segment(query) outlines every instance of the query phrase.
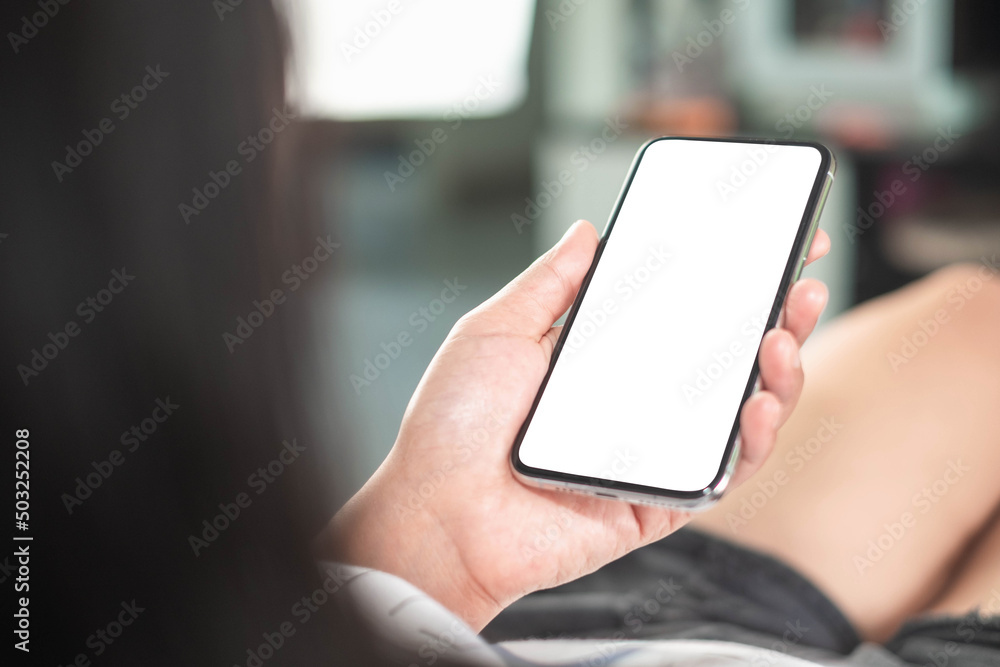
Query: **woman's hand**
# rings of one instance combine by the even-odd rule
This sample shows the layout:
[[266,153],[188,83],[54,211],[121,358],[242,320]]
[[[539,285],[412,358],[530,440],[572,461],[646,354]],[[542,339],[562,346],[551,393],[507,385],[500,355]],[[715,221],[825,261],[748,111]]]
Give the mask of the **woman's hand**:
[[[479,630],[503,608],[525,594],[576,579],[638,547],[661,538],[681,527],[689,518],[686,512],[527,487],[515,479],[508,464],[511,447],[545,374],[560,329],[552,325],[570,306],[592,261],[599,240],[593,226],[581,220],[554,247],[496,295],[462,318],[455,326],[429,366],[407,408],[396,443],[384,463],[354,498],[336,515],[319,542],[329,556],[396,574],[414,583]],[[812,330],[826,302],[826,288],[814,279],[797,282],[787,296],[783,328],[767,332],[759,352],[762,389],[747,401],[741,415],[742,456],[733,480],[734,486],[754,473],[770,453],[777,431],[797,402],[803,382],[798,349]],[[820,231],[811,249],[809,261],[826,254],[830,239]]]

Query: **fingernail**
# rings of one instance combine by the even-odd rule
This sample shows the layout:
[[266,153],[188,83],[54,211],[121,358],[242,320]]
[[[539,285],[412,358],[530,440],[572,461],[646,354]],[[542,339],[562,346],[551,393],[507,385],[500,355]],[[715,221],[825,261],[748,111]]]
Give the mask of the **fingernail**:
[[569,227],[560,239],[557,245],[560,245],[566,241],[566,239],[570,237],[577,226],[581,224],[582,220],[578,220]]

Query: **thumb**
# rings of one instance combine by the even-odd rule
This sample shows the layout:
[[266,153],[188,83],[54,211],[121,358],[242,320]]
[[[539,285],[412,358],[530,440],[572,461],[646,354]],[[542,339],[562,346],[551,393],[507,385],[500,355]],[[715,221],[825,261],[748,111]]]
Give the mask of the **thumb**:
[[594,258],[598,242],[597,232],[589,222],[581,220],[574,223],[557,244],[499,292],[476,309],[466,318],[467,332],[480,335],[491,334],[527,335],[540,340],[571,305]]

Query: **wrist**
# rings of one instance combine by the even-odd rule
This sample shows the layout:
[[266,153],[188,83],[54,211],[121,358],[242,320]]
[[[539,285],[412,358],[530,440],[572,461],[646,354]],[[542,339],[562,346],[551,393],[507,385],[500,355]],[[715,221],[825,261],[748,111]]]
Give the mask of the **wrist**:
[[343,562],[379,570],[401,577],[422,590],[457,615],[478,633],[503,607],[483,588],[465,566],[455,542],[433,512],[425,505],[414,507],[394,494],[382,492],[382,488],[408,488],[405,484],[379,484],[379,473],[333,517],[319,540],[321,555],[331,556]]

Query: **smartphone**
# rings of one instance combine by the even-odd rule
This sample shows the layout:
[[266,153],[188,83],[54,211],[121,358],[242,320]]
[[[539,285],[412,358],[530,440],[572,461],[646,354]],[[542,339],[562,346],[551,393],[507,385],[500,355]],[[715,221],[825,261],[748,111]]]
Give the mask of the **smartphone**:
[[724,493],[739,457],[739,417],[743,404],[758,387],[757,353],[764,333],[777,324],[787,290],[800,274],[834,176],[835,160],[830,150],[816,143],[665,137],[651,140],[639,150],[604,231],[591,266],[555,346],[547,373],[512,449],[511,462],[515,475],[526,484],[579,492],[627,501],[690,509],[707,508]]

